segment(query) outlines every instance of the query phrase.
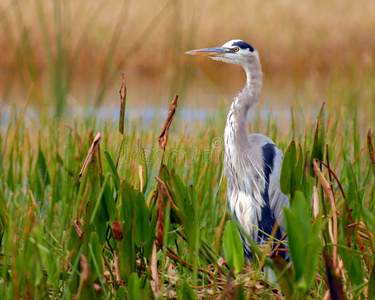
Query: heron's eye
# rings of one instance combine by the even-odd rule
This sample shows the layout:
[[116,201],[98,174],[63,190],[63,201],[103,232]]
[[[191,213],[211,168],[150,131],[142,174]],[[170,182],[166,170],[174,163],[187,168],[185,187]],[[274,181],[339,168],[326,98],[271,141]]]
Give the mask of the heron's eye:
[[238,52],[240,50],[238,49],[240,48],[237,47],[233,48],[234,53],[235,52]]

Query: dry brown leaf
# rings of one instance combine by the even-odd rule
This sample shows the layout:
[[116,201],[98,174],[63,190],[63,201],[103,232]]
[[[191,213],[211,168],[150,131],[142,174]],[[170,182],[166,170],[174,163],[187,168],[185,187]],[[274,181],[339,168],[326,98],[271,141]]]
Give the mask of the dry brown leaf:
[[162,186],[159,182],[158,189],[158,193],[157,212],[157,233],[156,235],[157,245],[160,249],[161,248],[163,247],[164,231],[164,200],[162,194]]
[[119,220],[111,223],[111,227],[114,237],[117,241],[121,241],[123,238],[123,229],[122,224],[120,220]]
[[118,256],[116,251],[114,251],[114,261],[115,277],[116,282],[119,286],[121,283],[121,279],[119,271],[119,263]]
[[125,77],[123,72],[122,74],[122,84],[119,91],[121,102],[120,110],[119,127],[119,132],[122,134],[124,134],[124,127],[125,129],[124,121],[125,111],[126,99],[127,91],[125,81]]
[[104,273],[104,277],[107,282],[109,281],[111,276],[111,272],[107,270],[105,270]]
[[144,167],[143,165],[139,165],[138,167],[139,169],[140,185],[140,192],[143,193],[144,179],[145,172],[144,171]]
[[160,146],[164,151],[165,149],[167,144],[169,133],[169,129],[171,124],[177,107],[177,103],[178,95],[175,95],[173,100],[169,109],[168,115],[164,125],[163,126],[160,133],[158,140]]
[[316,184],[315,186],[314,184],[313,189],[312,199],[311,199],[313,211],[314,219],[316,219],[319,215],[320,210],[319,205],[319,190]]
[[32,202],[31,200],[31,203],[28,215],[26,228],[25,229],[25,233],[27,234],[31,231],[34,217],[34,211],[36,204],[34,198]]
[[327,279],[328,279],[329,289],[331,295],[331,299],[346,299],[345,293],[344,293],[341,281],[339,276],[335,273],[335,269],[328,253],[327,252],[323,252],[323,257],[325,262]]
[[161,188],[163,192],[167,196],[168,200],[169,200],[168,205],[171,205],[174,210],[179,211],[179,209],[175,204],[165,184],[160,178],[156,176],[155,178]]
[[[366,251],[357,228],[357,224],[355,223],[353,218],[351,214],[351,210],[346,199],[345,193],[341,184],[339,180],[333,171],[329,169],[329,170],[339,186],[340,189],[345,202],[346,210],[348,217],[350,221],[353,225],[353,229],[359,246],[361,251],[366,254]],[[325,179],[323,174],[322,174],[319,169],[319,173],[315,172],[317,177],[318,176],[323,177],[322,186],[327,196],[332,196],[333,199],[333,195],[332,188],[329,187],[327,188],[328,183]],[[351,236],[350,229],[348,226],[347,231],[347,247],[351,249]],[[369,269],[371,268],[369,258],[365,255],[364,258]],[[324,163],[325,162],[319,161],[321,164],[328,168],[328,166]],[[331,190],[328,194],[326,192],[330,190]],[[337,213],[339,213],[337,209],[335,209]],[[316,170],[315,166],[314,168],[314,172]],[[314,159],[317,161],[319,160]],[[315,164],[316,166],[316,161]]]
[[77,233],[80,239],[81,238],[82,238],[83,233],[81,228],[79,224],[78,213],[78,212],[77,210],[75,221],[74,219],[73,226]]
[[[164,293],[163,294],[163,298],[166,299],[164,298],[173,299],[177,299],[177,292],[174,290],[168,289],[170,290],[168,290]],[[169,287],[165,286],[165,290],[166,289]]]
[[95,283],[93,285],[95,292],[99,294],[102,290],[101,286],[99,284]]
[[176,275],[176,269],[175,271],[176,266],[174,264],[170,263],[167,270],[168,278],[169,278],[171,283],[174,284],[176,284],[180,278]]
[[225,259],[223,257],[219,257],[218,262],[217,260],[217,264],[221,267],[225,265],[226,263]]
[[371,133],[371,129],[369,128],[367,133],[367,137],[369,152],[371,161],[374,167],[375,167],[375,153],[372,137]]
[[333,227],[333,241],[332,239],[333,247],[333,265],[334,269],[336,269],[338,265],[338,251],[337,247],[338,241],[338,226],[337,209],[336,204],[331,186],[325,178],[323,174],[320,170],[317,164],[315,158],[313,161],[313,166],[316,176],[320,178],[320,182],[323,189],[327,197],[330,201],[332,211]]
[[155,297],[156,298],[158,298],[160,293],[160,281],[157,266],[157,253],[156,244],[154,240],[151,258],[150,268],[151,270],[151,274],[152,278],[151,283],[152,290]]
[[89,150],[84,163],[81,170],[79,174],[79,181],[81,181],[84,173],[88,165],[95,150],[98,146],[101,140],[102,140],[102,136],[100,132],[97,132],[97,133]]
[[87,282],[89,278],[91,269],[89,264],[88,264],[87,260],[83,254],[81,254],[80,259],[80,268],[81,266],[80,281],[83,282]]

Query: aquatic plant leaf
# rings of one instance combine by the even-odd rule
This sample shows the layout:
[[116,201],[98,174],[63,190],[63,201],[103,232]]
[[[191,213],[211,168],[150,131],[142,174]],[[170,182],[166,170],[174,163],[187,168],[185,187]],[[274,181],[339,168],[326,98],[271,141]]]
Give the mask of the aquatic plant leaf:
[[317,268],[319,263],[319,257],[322,246],[322,243],[319,237],[322,223],[322,220],[319,216],[315,221],[315,223],[311,226],[311,230],[310,234],[309,239],[306,245],[306,264],[305,268],[304,277],[306,284],[306,288],[309,289],[313,284],[316,277]]
[[368,300],[375,300],[375,264],[374,264],[372,269],[371,272],[368,282]]
[[306,261],[306,258],[304,236],[300,226],[298,220],[291,210],[285,207],[284,208],[284,214],[286,222],[290,254],[292,259],[295,270],[295,281],[298,281],[301,277],[303,275]]
[[299,228],[300,228],[304,238],[304,245],[308,242],[310,234],[311,228],[310,214],[309,213],[306,200],[303,193],[300,191],[296,191],[293,196],[292,198],[291,205],[291,211],[292,209],[294,215],[297,219],[298,220]]
[[128,293],[127,294],[127,298],[130,299],[140,299],[139,296],[140,284],[137,273],[132,273],[129,278],[127,286]]
[[224,231],[223,238],[223,248],[225,257],[228,265],[230,269],[232,269],[235,274],[239,273],[242,269],[244,264],[244,252],[242,242],[237,228],[232,221],[228,221]]
[[192,288],[185,282],[184,282],[181,289],[182,295],[182,299],[191,300],[196,300],[197,298],[197,296]]
[[135,242],[138,247],[145,245],[148,241],[150,235],[149,234],[149,212],[144,195],[142,193],[138,193],[135,204]]

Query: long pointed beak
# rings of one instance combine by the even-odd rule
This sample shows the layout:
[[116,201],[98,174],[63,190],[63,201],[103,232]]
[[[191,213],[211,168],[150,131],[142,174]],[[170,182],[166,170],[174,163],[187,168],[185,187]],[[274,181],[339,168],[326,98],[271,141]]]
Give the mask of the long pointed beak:
[[226,48],[222,47],[217,47],[213,48],[208,48],[193,50],[185,52],[185,54],[193,55],[198,56],[198,55],[200,56],[219,57],[224,57],[227,52]]

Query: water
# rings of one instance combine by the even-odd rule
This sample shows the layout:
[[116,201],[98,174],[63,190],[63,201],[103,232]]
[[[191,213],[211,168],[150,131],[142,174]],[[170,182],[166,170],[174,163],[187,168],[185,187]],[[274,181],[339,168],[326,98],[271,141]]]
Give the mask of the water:
[[[80,119],[88,119],[95,116],[97,121],[108,121],[110,118],[114,122],[119,122],[120,106],[116,105],[94,108],[90,107],[84,108],[80,106],[75,106],[67,108],[61,122],[73,125],[75,120]],[[168,114],[169,107],[163,106],[151,106],[147,107],[134,107],[126,108],[125,117],[126,121],[132,121],[136,120],[138,125],[142,126],[142,128],[147,129],[156,121],[162,124]],[[198,122],[203,123],[209,119],[220,115],[221,108],[201,108],[181,107],[177,107],[175,118],[180,122],[189,124]],[[285,107],[277,110],[264,107],[263,105],[256,105],[250,111],[248,116],[249,120],[259,117],[263,120],[267,120],[270,113],[272,118],[281,121],[290,121],[290,107]],[[38,127],[41,121],[42,111],[36,106],[29,105],[25,113],[24,118],[27,126],[33,128]],[[2,129],[7,127],[10,121],[11,105],[0,107],[2,114],[0,122],[0,128]],[[53,107],[50,107],[47,113],[49,117],[53,117],[54,113]],[[17,116],[19,116],[21,109],[16,108]]]
[[[113,108],[109,107],[91,108],[74,107],[67,110],[64,117],[62,118],[62,122],[67,123],[72,125],[74,120],[81,118],[85,119],[95,116],[98,121],[107,121],[109,118],[115,122],[119,122],[120,109],[119,107]],[[146,108],[126,108],[125,119],[132,121],[136,119],[142,127],[147,128],[151,125],[152,121],[159,120],[165,120],[168,114],[169,107],[148,107]],[[180,119],[181,121],[189,123],[192,122],[204,122],[213,115],[215,111],[208,109],[178,108],[177,109],[175,117]],[[33,127],[40,123],[41,112],[38,108],[30,106],[26,110],[24,118],[27,126]],[[0,128],[5,128],[8,126],[11,116],[11,106],[0,107],[2,113],[2,117],[0,121]],[[51,108],[48,110],[48,114],[52,117],[55,109]],[[18,116],[20,112],[20,109],[16,109]]]

